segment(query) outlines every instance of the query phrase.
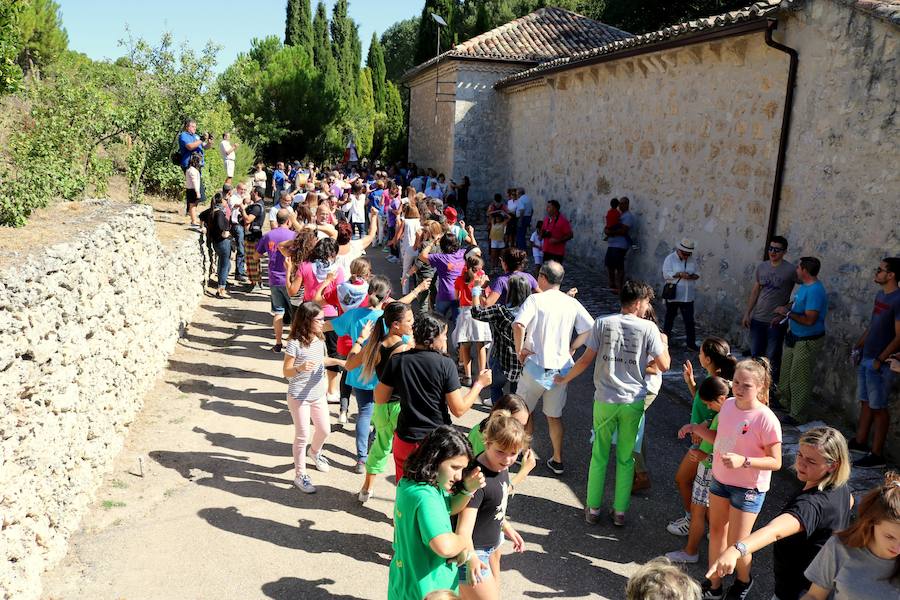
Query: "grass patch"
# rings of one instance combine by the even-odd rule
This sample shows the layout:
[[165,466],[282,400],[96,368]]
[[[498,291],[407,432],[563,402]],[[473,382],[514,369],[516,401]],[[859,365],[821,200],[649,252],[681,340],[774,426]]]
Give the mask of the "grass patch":
[[127,506],[124,502],[118,501],[108,500],[104,500],[101,505],[104,510],[109,510],[113,508],[119,508]]
[[111,482],[112,487],[119,489],[124,489],[128,488],[128,484],[118,479],[113,479]]

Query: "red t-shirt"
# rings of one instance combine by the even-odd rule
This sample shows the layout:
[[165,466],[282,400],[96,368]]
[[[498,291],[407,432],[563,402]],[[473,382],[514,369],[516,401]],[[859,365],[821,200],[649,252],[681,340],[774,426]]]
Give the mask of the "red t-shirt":
[[606,222],[606,227],[610,228],[618,224],[620,220],[620,212],[616,209],[611,208],[606,214],[605,220]]
[[460,307],[472,306],[472,289],[475,285],[475,282],[485,275],[481,270],[471,282],[467,284],[465,281],[465,272],[457,278],[453,284],[458,296]]
[[565,254],[565,246],[566,242],[555,243],[551,242],[551,238],[568,240],[572,235],[571,225],[565,217],[560,214],[554,219],[547,215],[543,222],[542,232],[544,236],[543,243],[543,252],[559,255],[561,256]]

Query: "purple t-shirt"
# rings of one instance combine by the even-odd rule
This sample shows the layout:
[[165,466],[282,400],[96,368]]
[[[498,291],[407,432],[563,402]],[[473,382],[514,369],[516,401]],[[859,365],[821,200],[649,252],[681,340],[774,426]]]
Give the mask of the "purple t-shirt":
[[509,279],[513,276],[521,276],[528,282],[533,292],[538,290],[538,284],[534,277],[529,273],[522,271],[515,271],[517,272],[505,273],[497,277],[490,285],[491,292],[498,292],[500,295],[497,303],[502,305],[506,304],[509,284]]
[[393,198],[389,204],[390,210],[387,211],[387,225],[390,227],[395,227],[397,217],[393,211],[399,209],[401,205],[400,198]]
[[285,258],[283,254],[279,251],[278,246],[282,242],[294,239],[296,233],[287,227],[277,227],[264,235],[257,244],[256,249],[259,254],[267,253],[269,262],[268,261],[269,283],[270,286],[286,286],[286,275]]
[[456,298],[454,285],[456,280],[462,273],[465,267],[465,249],[461,247],[458,251],[452,254],[436,253],[429,254],[428,261],[431,266],[436,270],[437,282],[437,293],[436,300],[453,300]]

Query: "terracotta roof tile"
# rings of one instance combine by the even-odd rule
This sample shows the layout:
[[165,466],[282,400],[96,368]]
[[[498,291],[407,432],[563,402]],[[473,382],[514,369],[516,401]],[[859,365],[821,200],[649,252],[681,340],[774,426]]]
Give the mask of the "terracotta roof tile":
[[[448,58],[467,58],[535,63],[567,56],[618,40],[630,38],[632,34],[564,9],[553,7],[545,7],[514,20],[457,45],[440,55],[441,60]],[[436,58],[417,66],[404,75],[403,79],[407,79],[417,73],[428,68],[436,62]]]

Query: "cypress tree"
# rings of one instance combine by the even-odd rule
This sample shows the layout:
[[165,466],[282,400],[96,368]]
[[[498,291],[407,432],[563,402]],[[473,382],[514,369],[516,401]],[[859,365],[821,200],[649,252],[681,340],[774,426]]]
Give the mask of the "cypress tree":
[[416,48],[415,61],[417,65],[435,57],[436,45],[437,25],[430,13],[435,13],[441,17],[448,23],[448,27],[441,27],[441,41],[440,46],[441,52],[447,51],[454,43],[456,32],[454,28],[456,24],[456,6],[454,0],[426,0],[420,20]]
[[317,69],[324,73],[325,71],[334,66],[334,59],[332,55],[329,30],[329,24],[326,7],[323,1],[319,1],[317,5],[315,16],[313,22],[313,62]]
[[352,23],[348,16],[348,0],[337,0],[334,6],[330,25],[332,54],[334,58],[343,84],[353,84],[355,78],[351,77],[357,73],[352,68],[352,40],[353,28]]
[[367,59],[367,67],[371,70],[374,96],[375,108],[377,112],[381,113],[385,112],[386,94],[385,84],[386,82],[386,69],[383,49],[374,31],[372,37],[370,44]]
[[284,44],[287,46],[301,46],[311,52],[313,47],[313,34],[310,3],[309,0],[288,0],[286,10],[286,22],[285,39]]

